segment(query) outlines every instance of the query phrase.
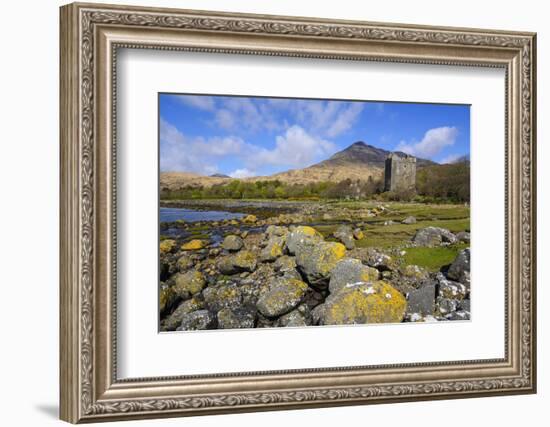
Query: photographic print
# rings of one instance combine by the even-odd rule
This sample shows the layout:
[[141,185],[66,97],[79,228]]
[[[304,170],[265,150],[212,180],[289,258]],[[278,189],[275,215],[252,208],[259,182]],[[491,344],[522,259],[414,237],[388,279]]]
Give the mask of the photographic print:
[[470,106],[464,105],[178,94],[163,93],[159,95],[159,176],[160,260],[159,310],[161,331],[281,327],[470,320]]

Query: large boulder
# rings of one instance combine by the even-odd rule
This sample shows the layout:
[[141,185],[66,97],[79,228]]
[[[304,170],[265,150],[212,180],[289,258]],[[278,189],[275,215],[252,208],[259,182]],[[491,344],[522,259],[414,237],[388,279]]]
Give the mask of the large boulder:
[[258,298],[257,307],[258,311],[264,316],[270,318],[278,317],[289,312],[301,303],[308,288],[307,284],[299,280],[284,278],[278,278],[271,285],[268,291]]
[[346,249],[351,250],[355,248],[355,242],[352,230],[350,226],[346,225],[340,225],[337,229],[333,234],[335,238],[345,245]]
[[174,290],[178,296],[185,299],[189,297],[189,295],[193,295],[197,294],[202,291],[206,284],[206,281],[202,273],[196,270],[191,270],[184,273],[176,273],[174,280]]
[[181,331],[198,330],[215,329],[216,327],[216,319],[214,315],[207,310],[198,310],[184,315],[180,325],[176,330]]
[[408,302],[402,294],[385,281],[378,281],[373,283],[359,283],[343,288],[326,299],[325,303],[315,308],[313,314],[320,325],[365,324],[370,323],[394,323],[401,322],[404,318]]
[[236,309],[224,308],[220,310],[217,314],[218,328],[223,329],[253,328],[255,324],[256,316],[255,310],[251,310],[250,308],[246,307],[242,307]]
[[363,265],[361,261],[357,259],[345,258],[337,262],[330,275],[329,290],[332,293],[336,292],[344,287],[348,285],[352,285],[358,282],[372,282],[377,281],[379,277],[379,273],[377,269]]
[[435,281],[430,283],[427,283],[421,287],[413,290],[407,294],[408,307],[407,308],[407,312],[412,318],[416,314],[425,317],[423,316],[433,315],[435,307],[436,289]]
[[285,245],[286,241],[286,236],[279,236],[275,235],[270,237],[266,245],[262,250],[260,254],[260,260],[269,262],[274,261],[278,258],[284,254]]
[[235,284],[231,283],[226,285],[211,286],[205,289],[202,294],[206,305],[209,310],[216,312],[224,308],[236,309],[242,305],[243,297],[241,289]]
[[224,238],[224,240],[222,244],[223,249],[233,252],[235,251],[239,251],[244,245],[244,243],[241,237],[234,235],[229,235]]
[[186,254],[184,254],[177,260],[176,265],[178,269],[180,272],[184,272],[191,268],[194,264],[194,261]]
[[428,227],[417,230],[412,240],[416,245],[421,246],[430,246],[428,247],[438,246],[444,243],[450,244],[458,242],[456,236],[451,232],[449,230],[438,227]]
[[346,253],[346,249],[341,243],[320,241],[312,244],[303,244],[299,245],[296,254],[296,262],[300,270],[307,278],[310,284],[314,285],[324,283],[326,286],[330,273],[338,261],[344,257]]
[[255,270],[257,265],[257,259],[253,252],[246,250],[242,250],[234,254],[223,257],[218,263],[218,267],[219,271],[223,274],[229,275],[246,271],[251,272]]
[[178,306],[167,318],[163,320],[161,325],[161,329],[165,331],[174,331],[180,326],[184,316],[194,311],[197,311],[204,308],[204,301],[198,297],[194,297],[190,299],[182,302]]
[[286,246],[289,253],[293,255],[296,253],[298,247],[306,243],[315,242],[319,242],[323,240],[323,236],[312,227],[306,226],[297,226],[288,234],[286,242]]
[[459,253],[449,268],[447,272],[447,277],[451,279],[459,282],[464,284],[469,287],[470,285],[470,248],[467,248],[459,252]]

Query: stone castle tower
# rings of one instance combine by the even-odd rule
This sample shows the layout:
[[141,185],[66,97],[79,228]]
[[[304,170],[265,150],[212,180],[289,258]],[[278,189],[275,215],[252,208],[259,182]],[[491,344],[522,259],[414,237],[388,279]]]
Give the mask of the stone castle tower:
[[416,188],[416,158],[406,154],[390,153],[385,161],[385,170],[384,191],[400,192],[403,191],[414,191]]

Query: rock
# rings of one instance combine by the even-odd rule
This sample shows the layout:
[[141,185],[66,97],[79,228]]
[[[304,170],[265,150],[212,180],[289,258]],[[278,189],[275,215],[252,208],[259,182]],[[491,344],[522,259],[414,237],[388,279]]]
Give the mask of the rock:
[[244,245],[244,243],[241,237],[234,235],[229,235],[224,238],[224,240],[222,244],[223,249],[234,252],[235,251],[239,251]]
[[392,220],[389,220],[384,222],[384,226],[388,226],[397,224],[398,223]]
[[248,223],[253,223],[257,222],[257,217],[254,215],[250,214],[248,215],[242,219],[243,222]]
[[218,328],[223,329],[254,328],[256,318],[255,311],[248,308],[238,308],[234,310],[227,308],[222,308],[217,314]]
[[425,285],[408,293],[407,298],[408,303],[407,312],[411,315],[415,313],[422,315],[422,316],[433,315],[435,307],[435,299],[436,289],[435,282],[425,284]]
[[402,223],[405,224],[415,224],[417,222],[415,217],[413,216],[409,216],[403,220]]
[[[301,309],[302,305],[290,312],[280,317],[277,322],[276,326],[285,327],[301,327],[306,326],[311,323],[311,319],[307,320],[303,310],[299,310]],[[308,312],[309,317],[310,317]]]
[[267,227],[266,231],[266,235],[270,238],[273,236],[284,236],[288,235],[289,231],[287,227],[281,226],[271,225]]
[[161,256],[171,252],[175,247],[176,245],[176,241],[171,239],[166,239],[161,241],[159,247]]
[[191,251],[203,249],[205,246],[205,242],[199,239],[194,239],[186,243],[181,246],[181,249],[185,251]]
[[445,317],[458,309],[458,300],[441,297],[437,297],[436,302],[436,310],[441,316]]
[[325,303],[315,308],[313,315],[321,325],[363,324],[370,323],[394,323],[403,321],[407,306],[407,302],[404,296],[385,281],[378,281],[373,283],[360,283],[346,287],[328,297]]
[[330,275],[329,289],[331,293],[336,292],[346,286],[359,282],[373,282],[378,280],[379,276],[379,272],[374,268],[363,265],[359,259],[345,258],[337,262]]
[[190,299],[185,301],[184,301],[178,305],[178,307],[162,322],[161,326],[162,330],[168,331],[172,331],[176,330],[181,323],[184,316],[190,313],[204,308],[204,301],[200,298],[194,297]]
[[174,280],[174,290],[178,296],[185,299],[192,295],[199,294],[205,286],[206,282],[204,277],[202,273],[196,270],[191,270],[185,273],[176,273]]
[[405,321],[410,322],[427,322],[425,323],[432,322],[436,322],[439,320],[432,315],[422,315],[419,313],[410,313],[412,314],[407,314],[405,317]]
[[270,318],[277,317],[289,312],[299,304],[302,300],[308,287],[307,284],[299,280],[280,278],[270,285],[269,290],[258,299],[257,306],[258,311],[264,316]]
[[355,248],[355,243],[352,231],[350,227],[346,225],[340,225],[334,233],[333,236],[345,245],[346,249],[351,250]]
[[366,264],[377,269],[382,272],[387,271],[392,271],[397,269],[398,265],[396,261],[389,255],[379,251],[373,248],[367,248],[366,253],[364,260]]
[[470,233],[465,231],[460,231],[462,232],[458,232],[456,235],[457,240],[460,242],[470,243]]
[[178,259],[176,263],[177,267],[180,272],[184,272],[193,266],[194,264],[193,260],[186,255],[184,255],[179,258]]
[[279,236],[275,235],[269,239],[266,246],[262,250],[260,254],[260,260],[270,262],[275,260],[279,257],[283,255],[285,247],[286,240],[286,236]]
[[453,280],[455,280],[465,285],[469,288],[470,284],[470,248],[467,248],[459,252],[459,253],[449,268],[447,272],[447,277]]
[[455,235],[448,230],[442,228],[436,227],[427,227],[422,229],[417,230],[412,240],[416,244],[420,246],[429,246],[431,247],[440,245],[443,243],[450,243],[448,244],[456,243],[457,239]]
[[286,256],[287,255],[279,257],[274,263],[273,266],[275,270],[275,271],[282,272],[282,273],[295,270],[297,266],[296,262],[294,257]]
[[336,263],[345,256],[346,251],[345,247],[341,243],[321,241],[313,244],[305,244],[299,245],[296,254],[296,262],[300,270],[307,278],[310,284],[319,284],[328,280],[331,270],[335,267]]
[[461,301],[460,300],[458,307],[461,310],[469,312],[471,311],[470,308],[470,299],[465,299]]
[[298,226],[291,231],[287,237],[286,244],[287,249],[290,254],[294,255],[298,247],[299,246],[307,242],[319,242],[323,240],[322,235],[313,228],[308,226]]
[[364,232],[359,228],[357,228],[353,230],[353,237],[357,240],[362,240],[364,237]]
[[224,257],[218,262],[218,268],[221,273],[229,275],[246,271],[251,272],[255,270],[257,265],[257,260],[255,255],[250,251],[246,250],[242,250],[234,254]]
[[204,290],[203,293],[204,300],[207,307],[210,311],[217,312],[223,308],[238,309],[242,304],[243,298],[242,293],[238,286],[232,283],[232,284],[209,287]]
[[179,331],[200,330],[215,329],[216,325],[216,319],[213,314],[206,310],[197,310],[182,316],[182,320],[180,326],[176,329]]
[[171,311],[171,310],[178,299],[178,296],[172,287],[167,286],[163,285],[165,286],[161,286],[159,293],[159,310],[161,316]]
[[446,279],[440,272],[437,277],[439,284],[439,295],[445,298],[463,300],[468,296],[470,290],[469,287],[464,284],[454,281]]

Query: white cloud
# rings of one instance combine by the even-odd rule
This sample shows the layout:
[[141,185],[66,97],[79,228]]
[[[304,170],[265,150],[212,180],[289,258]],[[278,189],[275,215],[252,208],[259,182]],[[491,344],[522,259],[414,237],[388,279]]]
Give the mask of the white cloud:
[[256,173],[246,168],[241,168],[243,169],[237,169],[228,175],[234,178],[246,178],[256,176]]
[[303,167],[308,166],[317,161],[322,159],[335,152],[336,146],[331,142],[311,135],[300,126],[294,125],[287,129],[284,135],[280,135],[276,137],[276,146],[273,150],[261,149],[251,155],[250,160],[257,164],[284,165],[295,167]]
[[327,136],[332,137],[337,136],[346,131],[350,129],[356,121],[359,115],[363,109],[363,105],[358,103],[352,103],[349,107],[340,112],[336,118],[329,127],[326,132]]
[[446,147],[451,146],[454,144],[458,135],[458,129],[455,127],[450,127],[446,126],[428,130],[421,141],[408,143],[405,141],[401,141],[398,145],[395,150],[400,151],[419,157],[432,159]]
[[162,119],[160,125],[160,167],[162,171],[185,171],[208,175],[218,172],[217,165],[212,163],[217,158],[229,155],[237,155],[245,149],[246,145],[242,139],[230,136],[222,138],[216,137],[207,139],[201,138],[187,138],[174,126]]
[[200,95],[175,95],[179,101],[185,104],[202,110],[209,111],[215,111],[215,103],[214,98],[210,96]]

